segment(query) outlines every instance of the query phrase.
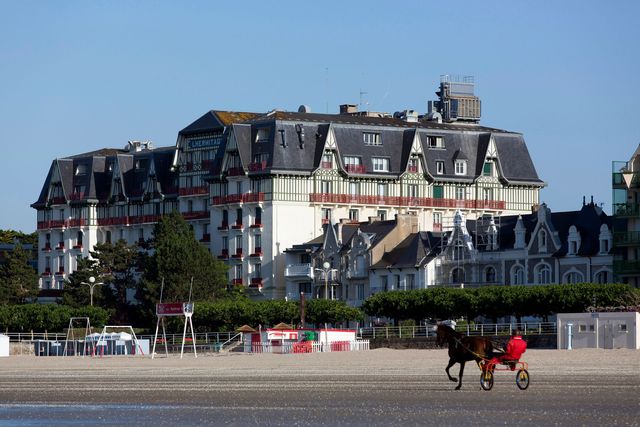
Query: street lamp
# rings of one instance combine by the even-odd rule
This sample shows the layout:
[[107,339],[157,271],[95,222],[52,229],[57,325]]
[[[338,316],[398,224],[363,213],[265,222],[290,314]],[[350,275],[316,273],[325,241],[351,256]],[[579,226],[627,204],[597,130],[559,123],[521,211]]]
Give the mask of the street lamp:
[[325,284],[325,299],[328,299],[328,282],[329,274],[331,271],[335,271],[335,269],[331,269],[331,264],[327,261],[325,261],[322,265],[322,269],[315,269],[316,271],[320,271],[324,272]]
[[90,283],[82,282],[81,283],[89,286],[90,288],[90,305],[93,306],[93,299],[94,287],[97,285],[102,285],[105,283],[101,282],[96,282],[96,278],[92,276],[88,278],[89,282]]

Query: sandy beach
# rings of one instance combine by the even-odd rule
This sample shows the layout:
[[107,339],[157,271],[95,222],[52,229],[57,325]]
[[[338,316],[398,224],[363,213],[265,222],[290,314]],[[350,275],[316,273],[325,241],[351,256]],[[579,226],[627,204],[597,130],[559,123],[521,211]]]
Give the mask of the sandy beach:
[[[125,417],[133,425],[172,425],[179,419],[181,424],[244,425],[491,425],[499,424],[530,425],[638,425],[640,418],[640,352],[636,350],[528,350],[522,359],[529,363],[530,388],[522,392],[516,387],[513,372],[497,372],[493,391],[481,391],[479,384],[479,370],[473,363],[467,364],[462,389],[454,392],[455,384],[448,380],[444,371],[448,358],[445,350],[402,350],[378,349],[369,351],[302,354],[248,354],[236,353],[180,357],[106,357],[102,358],[13,356],[0,360],[0,422],[32,424],[55,413],[61,417],[59,425],[73,423],[87,414],[97,414],[116,425]],[[458,372],[457,365],[451,370],[454,377]]]

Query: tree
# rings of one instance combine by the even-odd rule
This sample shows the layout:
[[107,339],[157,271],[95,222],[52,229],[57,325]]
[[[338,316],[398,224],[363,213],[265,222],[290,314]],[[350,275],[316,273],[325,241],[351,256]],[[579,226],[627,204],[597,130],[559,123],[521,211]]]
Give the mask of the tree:
[[191,227],[179,213],[175,212],[165,216],[156,224],[150,244],[153,251],[151,255],[143,256],[142,264],[144,271],[143,279],[140,284],[137,295],[139,300],[143,301],[148,315],[152,314],[154,305],[159,301],[161,284],[164,279],[163,301],[187,301],[190,297],[192,301],[209,301],[226,296],[227,266],[218,260],[197,240]]
[[314,299],[307,302],[306,307],[306,321],[321,326],[327,323],[333,324],[353,321],[363,321],[363,314],[360,309],[348,306],[344,301],[319,299]]
[[[89,277],[95,277],[96,281],[103,282],[99,274],[99,270],[98,261],[90,258],[77,257],[77,269],[69,277],[64,286],[62,301],[63,305],[74,307],[82,307],[90,305],[90,289],[88,285],[89,281]],[[93,298],[93,302],[95,306],[104,307],[106,306],[103,295],[103,285],[98,285],[94,287]]]
[[12,251],[7,252],[5,265],[0,270],[0,302],[8,304],[24,303],[36,297],[39,291],[38,282],[38,276],[36,271],[28,262],[29,258],[27,252],[23,249],[21,244],[17,243]]

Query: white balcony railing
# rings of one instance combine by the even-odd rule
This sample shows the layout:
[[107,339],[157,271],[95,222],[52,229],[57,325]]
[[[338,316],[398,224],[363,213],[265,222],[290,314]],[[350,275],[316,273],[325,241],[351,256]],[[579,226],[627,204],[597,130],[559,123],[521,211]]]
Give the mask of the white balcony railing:
[[285,270],[285,277],[306,277],[312,279],[314,276],[314,272],[312,267],[310,263],[306,263],[304,264],[292,264],[287,266]]

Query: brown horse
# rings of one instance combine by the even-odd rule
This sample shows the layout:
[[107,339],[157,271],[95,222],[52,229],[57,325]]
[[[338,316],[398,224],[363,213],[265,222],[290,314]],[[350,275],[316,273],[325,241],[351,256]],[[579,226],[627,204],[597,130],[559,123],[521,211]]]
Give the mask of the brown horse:
[[[493,344],[489,339],[482,337],[476,337],[464,336],[445,324],[439,323],[436,328],[437,336],[437,345],[442,346],[448,342],[448,348],[449,362],[445,370],[450,380],[454,382],[458,381],[458,385],[455,389],[459,390],[461,387],[465,363],[474,359],[480,367],[480,361],[491,356],[493,349]],[[460,368],[457,380],[450,375],[449,370],[455,363],[460,363]]]

